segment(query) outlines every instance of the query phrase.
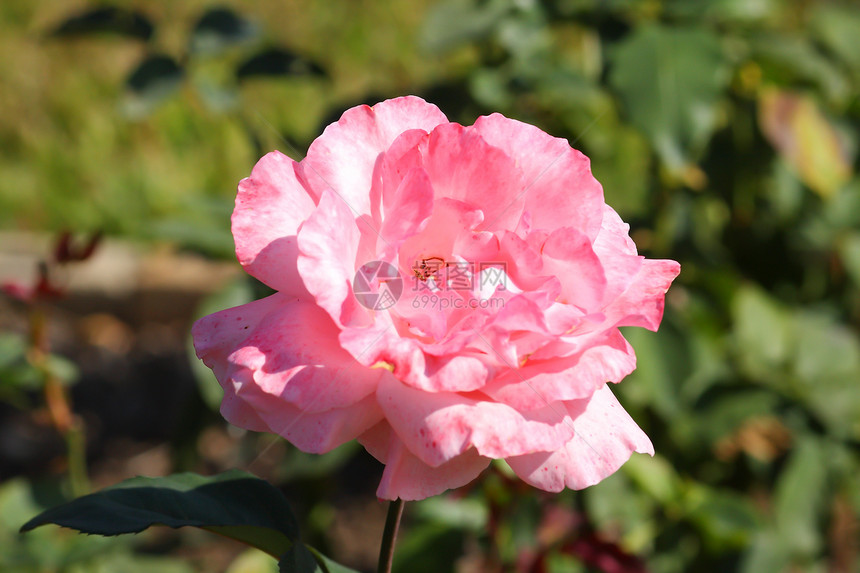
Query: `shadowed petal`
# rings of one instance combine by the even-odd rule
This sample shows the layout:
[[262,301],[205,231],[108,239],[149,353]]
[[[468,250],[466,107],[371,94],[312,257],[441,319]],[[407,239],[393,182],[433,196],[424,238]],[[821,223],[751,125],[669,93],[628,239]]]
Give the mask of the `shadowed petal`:
[[232,229],[238,259],[248,273],[276,290],[297,294],[304,292],[304,287],[296,269],[297,246],[295,236],[300,225],[312,212],[315,203],[301,177],[299,163],[276,151],[266,155],[256,164],[250,176],[240,182],[232,219]]
[[380,384],[377,397],[387,419],[406,446],[426,464],[436,467],[474,447],[481,455],[492,458],[502,458],[527,452],[552,450],[560,447],[569,440],[573,432],[570,418],[562,406],[554,404],[525,413],[520,412],[503,404],[477,400],[460,394],[446,392],[430,393],[408,387],[392,377],[383,379]]
[[479,455],[473,447],[462,454],[436,467],[430,467],[409,451],[392,432],[388,423],[382,422],[360,436],[359,440],[372,455],[386,465],[377,492],[378,499],[387,499],[420,500],[439,494],[449,489],[457,488],[472,482],[489,464],[491,459]]

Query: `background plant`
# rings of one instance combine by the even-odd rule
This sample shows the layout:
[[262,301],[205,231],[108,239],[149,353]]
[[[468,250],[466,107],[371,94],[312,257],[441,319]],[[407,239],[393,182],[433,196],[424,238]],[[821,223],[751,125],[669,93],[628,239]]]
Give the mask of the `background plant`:
[[[137,17],[119,19],[130,33],[55,34],[87,10],[48,0],[0,6],[0,73],[6,79],[0,87],[0,225],[16,229],[96,231],[153,245],[168,242],[212,256],[230,257],[229,214],[237,180],[246,176],[261,150],[277,148],[297,158],[320,127],[355,102],[417,92],[440,106],[452,120],[470,124],[478,114],[498,111],[568,139],[587,154],[611,204],[631,226],[643,254],[680,260],[683,272],[671,294],[660,333],[628,332],[640,366],[618,389],[626,407],[654,441],[656,458],[635,457],[619,474],[583,492],[544,497],[511,481],[500,467],[470,489],[410,507],[396,565],[403,571],[445,571],[458,556],[460,570],[579,571],[852,571],[858,567],[860,404],[860,188],[857,165],[860,9],[848,2],[738,1],[454,0],[439,2],[259,2],[252,9],[235,4],[231,12],[243,32],[212,56],[190,46],[209,7],[196,3],[136,4]],[[349,488],[337,468],[375,469],[354,447],[317,459],[290,450],[267,436],[232,440],[237,468],[253,463],[295,498],[312,544],[325,549]],[[301,72],[248,80],[235,77],[243,62],[276,48],[312,63]],[[130,81],[157,54],[170,58],[183,73],[163,89]],[[151,87],[158,98],[129,119],[126,96],[136,84]],[[173,444],[192,444],[218,417],[202,415]],[[257,286],[235,283],[218,295],[237,302],[260,295]],[[173,469],[200,469],[201,453],[191,447]],[[210,405],[218,402],[207,377],[200,379]],[[275,461],[264,465],[257,458],[267,447]],[[7,480],[3,492],[27,486]],[[58,548],[69,540],[56,532]]]

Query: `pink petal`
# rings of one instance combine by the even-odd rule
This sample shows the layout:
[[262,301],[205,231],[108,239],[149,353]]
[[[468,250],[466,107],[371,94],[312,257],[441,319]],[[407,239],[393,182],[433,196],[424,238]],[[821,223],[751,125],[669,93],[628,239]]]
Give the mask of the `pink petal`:
[[563,227],[551,233],[544,244],[542,254],[542,273],[557,276],[561,283],[561,293],[557,302],[573,305],[586,310],[597,310],[601,308],[607,286],[607,279],[602,265],[587,236],[571,227]]
[[392,377],[382,379],[377,394],[377,398],[392,428],[410,451],[428,465],[436,467],[464,453],[473,446],[480,455],[492,458],[502,458],[529,452],[553,450],[562,446],[572,435],[571,420],[564,408],[556,404],[527,412],[519,412],[503,404],[477,400],[460,394],[444,392],[431,393],[411,388]]
[[506,372],[484,387],[482,391],[498,401],[509,405],[519,410],[530,410],[543,407],[550,403],[586,398],[607,382],[619,382],[635,369],[636,359],[634,351],[616,328],[605,333],[603,340],[594,340],[592,345],[576,355],[548,360],[529,360],[524,366]]
[[312,143],[303,162],[304,171],[313,188],[321,194],[323,190],[329,189],[342,199],[356,215],[371,214],[370,194],[374,169],[378,156],[387,150],[397,136],[407,130],[418,129],[428,132],[448,120],[437,107],[413,96],[406,96],[381,102],[372,107],[360,106],[347,110],[337,122],[328,126],[322,135]]
[[521,216],[523,203],[522,190],[522,174],[513,158],[498,148],[488,145],[476,130],[450,123],[439,126],[431,132],[425,158],[425,167],[431,179],[437,198],[446,197],[457,200],[483,211],[484,221],[478,228],[482,230],[513,229]]
[[404,240],[423,231],[433,211],[433,190],[428,176],[422,169],[413,168],[403,177],[391,202],[386,208],[386,213],[381,232],[381,238],[384,243],[385,260],[394,260],[398,249]]
[[380,420],[382,416],[374,395],[380,377],[389,373],[379,369],[369,369],[359,364],[337,344],[337,330],[328,315],[314,304],[279,293],[264,299],[207,316],[196,323],[192,331],[198,356],[212,369],[225,391],[221,410],[226,419],[235,425],[256,431],[269,431],[282,435],[304,451],[322,453],[352,439]]
[[490,463],[490,459],[479,455],[474,448],[436,467],[430,467],[410,452],[392,432],[391,427],[385,422],[381,422],[360,436],[359,440],[372,455],[386,465],[377,493],[379,499],[388,499],[419,500],[437,495],[447,490],[464,486],[474,480]]
[[277,294],[239,306],[223,310],[199,319],[192,327],[192,337],[197,356],[212,370],[219,381],[226,379],[231,365],[229,357],[232,353],[243,346],[244,341],[250,337],[265,317],[297,299],[298,298],[282,293]]
[[298,294],[304,292],[304,287],[296,269],[297,248],[295,235],[300,224],[313,210],[314,202],[301,175],[299,164],[277,151],[266,155],[256,164],[250,176],[240,182],[232,219],[232,230],[236,246],[237,257],[247,272],[274,289],[285,292]]
[[561,227],[572,226],[593,240],[597,235],[602,217],[603,189],[591,173],[589,159],[581,153],[571,148],[566,140],[552,137],[536,127],[496,114],[477,118],[474,127],[489,144],[501,149],[514,160],[523,174],[522,194],[524,201],[523,213],[528,213],[530,217],[529,224],[532,229],[554,230]]
[[640,326],[656,332],[662,319],[665,302],[665,294],[674,279],[680,272],[680,265],[676,261],[644,259],[640,269],[626,290],[616,299],[609,304],[603,311],[606,316],[606,323],[616,326]]
[[349,206],[331,192],[325,190],[316,209],[304,223],[298,235],[299,253],[297,263],[297,268],[308,291],[313,295],[320,307],[326,310],[337,324],[369,324],[365,307],[360,306],[352,291],[352,283],[357,269],[356,260],[359,238],[359,230]]
[[221,406],[221,413],[229,422],[235,426],[256,431],[266,431],[268,427],[245,401],[237,397],[233,386],[228,379],[232,364],[228,358],[254,331],[265,316],[293,298],[279,293],[263,299],[212,314],[198,320],[192,327],[192,335],[196,354],[213,372],[224,390],[224,395]]
[[[263,318],[252,332],[227,358],[233,369],[227,373],[234,379],[254,387],[247,390],[277,409],[283,402],[288,402],[305,411],[318,412],[349,406],[374,393],[384,370],[366,368],[338,345],[338,329],[327,314],[314,304],[301,301],[291,301],[279,306]],[[239,370],[246,370],[247,374],[239,376]]]
[[309,453],[324,453],[356,438],[383,418],[374,396],[368,396],[361,401],[350,406],[321,412],[310,412],[289,404],[282,404],[271,410],[265,409],[265,405],[251,398],[249,402],[260,414],[261,418],[267,423],[269,431],[285,438],[302,451]]
[[557,492],[565,488],[581,489],[597,483],[613,473],[635,452],[653,454],[653,446],[648,438],[618,403],[608,386],[604,386],[589,399],[568,402],[566,406],[574,420],[576,435],[560,449],[553,451],[537,452],[515,457],[509,457],[505,460],[519,477],[533,486],[546,491]]

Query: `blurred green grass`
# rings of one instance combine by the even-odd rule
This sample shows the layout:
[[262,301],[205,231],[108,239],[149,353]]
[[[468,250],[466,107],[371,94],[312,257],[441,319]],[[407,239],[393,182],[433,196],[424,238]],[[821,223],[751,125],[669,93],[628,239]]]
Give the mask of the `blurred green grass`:
[[51,38],[46,34],[69,16],[88,7],[82,2],[41,1],[4,3],[0,10],[0,186],[0,228],[52,231],[69,228],[78,231],[106,230],[109,234],[158,239],[152,225],[164,218],[193,216],[199,207],[198,199],[216,199],[231,203],[238,181],[249,174],[260,150],[278,149],[299,159],[327,116],[365,97],[366,93],[395,94],[425,84],[445,70],[439,62],[420,55],[414,40],[426,3],[384,2],[257,2],[251,8],[234,1],[234,9],[261,27],[261,44],[281,44],[322,64],[331,79],[286,78],[250,80],[239,88],[240,108],[223,112],[207,107],[192,82],[235,61],[239,47],[218,58],[190,62],[187,82],[148,116],[133,122],[122,114],[125,78],[147,51],[184,57],[194,23],[209,5],[205,2],[137,3],[157,28],[149,44],[108,34],[71,38]]

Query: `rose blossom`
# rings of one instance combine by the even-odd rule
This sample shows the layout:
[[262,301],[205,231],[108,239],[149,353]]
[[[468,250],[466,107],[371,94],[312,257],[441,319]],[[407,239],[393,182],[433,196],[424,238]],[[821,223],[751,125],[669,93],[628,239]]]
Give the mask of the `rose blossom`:
[[[638,325],[655,331],[662,317],[665,292],[680,270],[677,262],[639,257],[625,225],[608,205],[584,155],[535,127],[493,113],[466,127],[448,121],[436,107],[414,96],[349,109],[313,143],[301,163],[275,151],[262,158],[240,186],[231,223],[238,259],[248,273],[279,292],[266,298],[207,316],[193,326],[196,353],[214,372],[225,392],[221,412],[230,423],[246,429],[278,433],[305,452],[323,453],[355,438],[386,467],[377,494],[384,499],[420,499],[469,483],[494,459],[501,458],[525,481],[546,491],[588,487],[614,472],[634,451],[654,454],[650,441],[618,403],[606,382],[618,382],[635,368],[635,354],[617,327]],[[353,291],[357,271],[372,260],[392,264],[403,278],[402,296],[386,310],[373,310],[360,302]],[[468,285],[453,289],[452,272]],[[371,285],[382,290],[386,277]]]

